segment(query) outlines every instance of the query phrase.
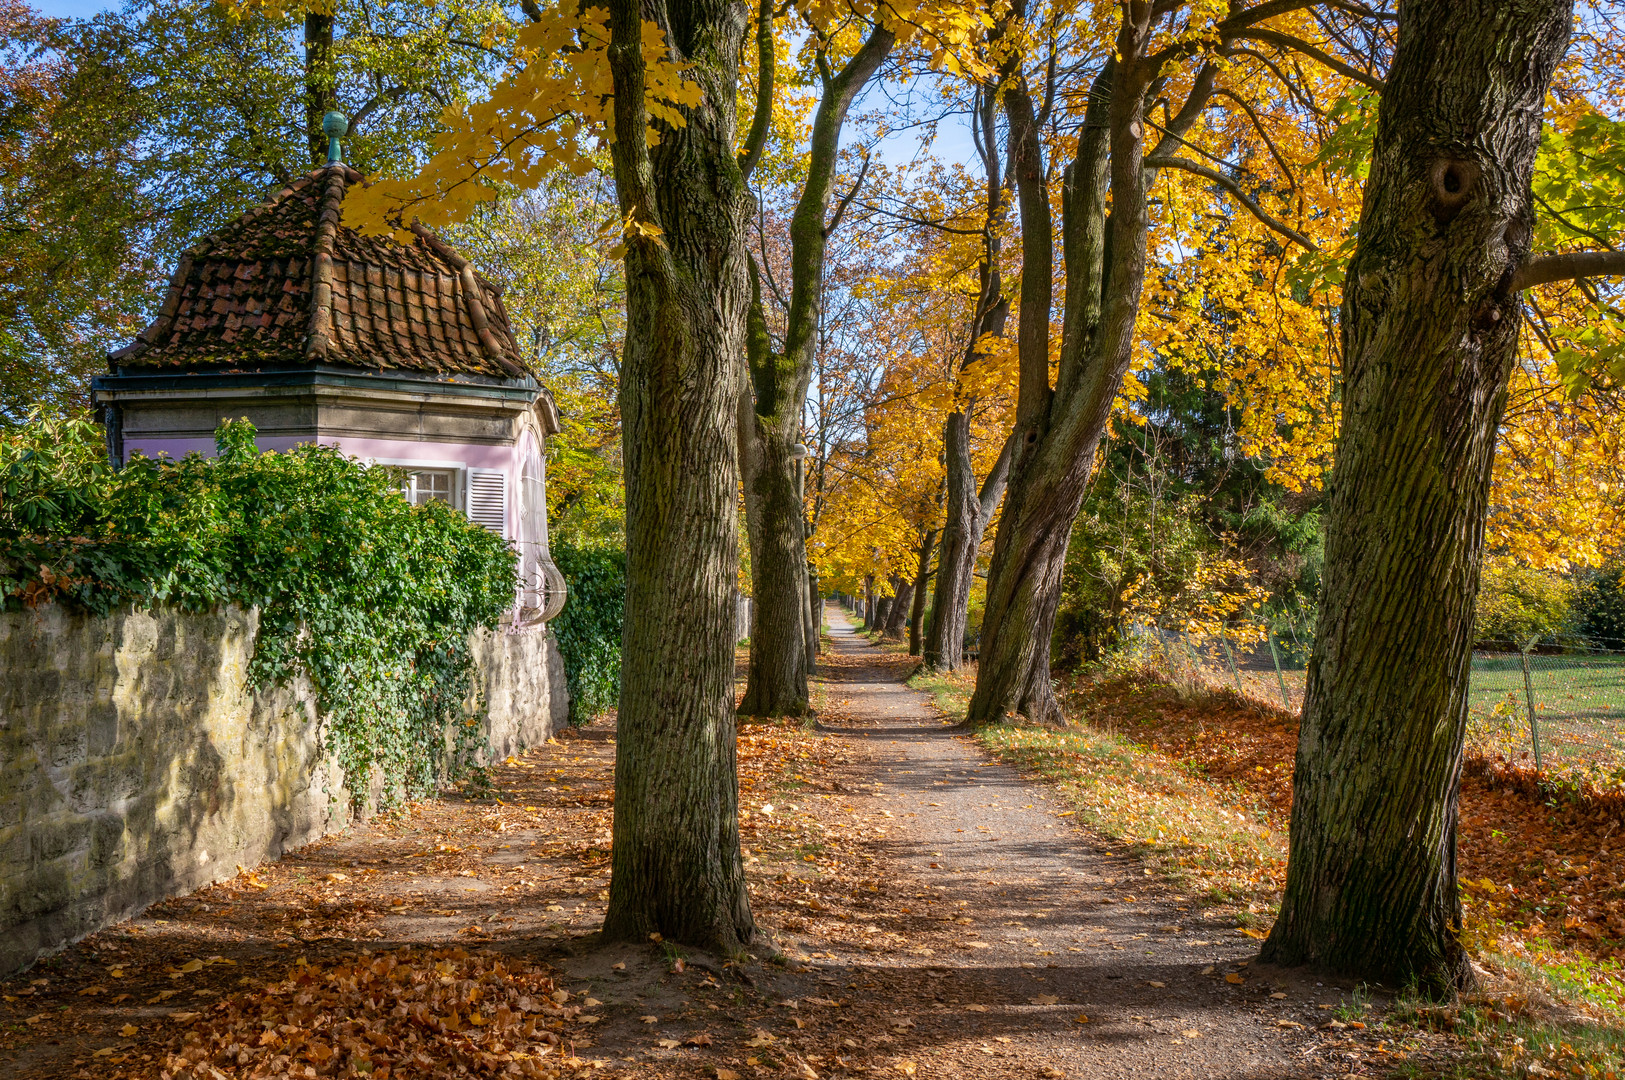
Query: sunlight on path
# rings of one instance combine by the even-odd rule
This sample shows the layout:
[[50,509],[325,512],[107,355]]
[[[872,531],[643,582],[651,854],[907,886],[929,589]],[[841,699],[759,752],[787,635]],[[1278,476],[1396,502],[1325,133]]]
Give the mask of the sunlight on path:
[[1069,824],[1063,807],[1012,769],[995,763],[940,718],[928,699],[864,660],[884,654],[857,634],[839,607],[827,606],[832,660],[821,678],[855,722],[829,729],[868,745],[874,768],[870,799],[902,822],[882,848],[898,870],[893,890],[900,904],[923,900],[934,914],[964,928],[953,965],[962,981],[983,986],[985,1008],[967,1007],[962,1030],[972,1055],[1039,1057],[1065,1067],[1068,1075],[1096,1077],[1290,1077],[1319,1075],[1324,1067],[1301,1056],[1342,994],[1339,987],[1266,980],[1246,970],[1257,943],[1239,935],[1234,923],[1148,879],[1137,860],[1109,852],[1102,842]]

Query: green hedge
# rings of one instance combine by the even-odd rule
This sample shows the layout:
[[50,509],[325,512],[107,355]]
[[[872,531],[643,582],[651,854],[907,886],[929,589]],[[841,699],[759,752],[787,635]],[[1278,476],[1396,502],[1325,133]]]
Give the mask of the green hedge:
[[560,615],[550,622],[564,660],[570,696],[570,722],[577,725],[586,723],[603,710],[617,705],[620,685],[622,629],[625,594],[626,562],[624,549],[606,546],[579,546],[559,542],[550,548],[555,562],[568,583],[569,597]]
[[224,424],[216,433],[218,458],[190,455],[182,460],[135,458],[121,470],[108,464],[100,429],[91,423],[34,421],[0,437],[0,602],[10,609],[55,601],[103,615],[124,606],[166,604],[199,612],[230,602],[262,612],[250,676],[260,685],[309,676],[325,723],[324,738],[348,777],[366,777],[375,767],[385,780],[384,804],[428,794],[469,767],[480,745],[481,716],[466,711],[474,671],[466,637],[476,627],[495,627],[511,610],[516,588],[515,555],[505,542],[440,502],[413,507],[400,497],[392,470],[368,467],[330,448],[304,446],[286,453],[258,453],[248,421]]

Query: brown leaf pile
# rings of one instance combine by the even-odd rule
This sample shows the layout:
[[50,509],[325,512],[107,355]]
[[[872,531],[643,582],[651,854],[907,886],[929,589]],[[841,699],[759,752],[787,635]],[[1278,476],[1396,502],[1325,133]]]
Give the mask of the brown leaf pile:
[[[1458,835],[1460,873],[1470,916],[1476,907],[1509,942],[1554,944],[1594,958],[1625,956],[1625,867],[1621,866],[1620,806],[1605,799],[1555,796],[1515,769],[1481,761],[1470,762],[1462,786]],[[1227,692],[1185,698],[1151,672],[1127,677],[1078,680],[1065,700],[1069,712],[1212,776],[1234,783],[1284,817],[1291,805],[1291,771],[1298,730],[1297,720],[1276,707]]]
[[579,1006],[564,1005],[547,968],[513,957],[454,949],[429,951],[409,948],[355,957],[329,966],[297,965],[285,980],[268,984],[259,992],[230,997],[190,1027],[167,1057],[159,1074],[162,1080],[280,1077],[420,1077],[458,1075],[524,1078],[555,1078],[562,1031],[568,1022],[582,1020]]

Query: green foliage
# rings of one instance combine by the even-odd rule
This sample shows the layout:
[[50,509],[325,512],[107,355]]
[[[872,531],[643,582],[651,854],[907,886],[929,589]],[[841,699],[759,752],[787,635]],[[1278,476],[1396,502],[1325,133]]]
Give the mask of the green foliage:
[[570,722],[577,725],[587,723],[598,713],[617,704],[620,686],[622,631],[625,598],[626,558],[624,549],[603,545],[578,546],[570,543],[552,544],[553,560],[568,584],[569,598],[561,614],[550,623],[565,663],[570,699]]
[[1537,641],[1571,636],[1577,628],[1574,609],[1576,590],[1573,583],[1557,574],[1535,569],[1511,559],[1493,558],[1486,561],[1477,602],[1477,637],[1480,642],[1522,648]]
[[302,17],[235,11],[211,0],[136,0],[83,20],[42,19],[14,0],[0,0],[0,184],[0,218],[17,226],[0,230],[0,425],[22,422],[30,406],[48,402],[56,412],[88,408],[88,379],[151,318],[180,252],[313,166],[307,122],[307,88],[315,87],[352,120],[345,158],[370,176],[415,172],[449,102],[478,93],[502,64],[491,47],[510,24],[501,5],[484,0],[435,0],[431,4],[338,0],[330,69],[306,78]]
[[564,430],[548,441],[549,532],[552,537],[573,545],[624,544],[624,501],[617,392],[625,319],[625,285],[619,260],[611,258],[603,223],[616,217],[614,187],[604,171],[580,177],[562,169],[549,175],[537,190],[504,196],[483,206],[467,221],[448,230],[448,238],[493,280],[505,288],[505,305],[520,343],[533,349],[536,371],[555,397]]
[[1057,617],[1057,639],[1063,652],[1075,660],[1092,660],[1122,642],[1129,620],[1154,593],[1169,596],[1180,593],[1214,543],[1197,522],[1189,504],[1156,497],[1134,482],[1102,474],[1091,488],[1074,525],[1063,572],[1062,597]]
[[99,427],[85,422],[36,420],[0,437],[0,597],[8,608],[56,601],[102,615],[126,605],[167,604],[197,612],[228,604],[260,608],[259,634],[250,675],[262,686],[308,676],[325,724],[324,736],[359,800],[371,775],[384,780],[383,804],[429,794],[472,762],[480,719],[467,711],[474,668],[466,637],[477,627],[495,627],[511,608],[515,593],[515,556],[506,543],[441,502],[412,506],[399,496],[391,470],[367,467],[328,447],[303,446],[286,453],[258,453],[248,421],[225,423],[217,432],[218,458],[135,459],[116,470],[106,460]]
[[1579,632],[1590,644],[1609,649],[1625,649],[1625,566],[1614,564],[1589,576],[1578,588],[1574,606]]

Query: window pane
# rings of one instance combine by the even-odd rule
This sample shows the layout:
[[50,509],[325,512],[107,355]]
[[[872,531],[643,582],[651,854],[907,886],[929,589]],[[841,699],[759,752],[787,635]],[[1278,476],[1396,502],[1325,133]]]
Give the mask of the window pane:
[[429,470],[413,473],[413,490],[412,501],[416,504],[421,505],[431,500],[436,500],[448,503],[452,502],[452,486],[453,476],[451,472],[446,470]]

